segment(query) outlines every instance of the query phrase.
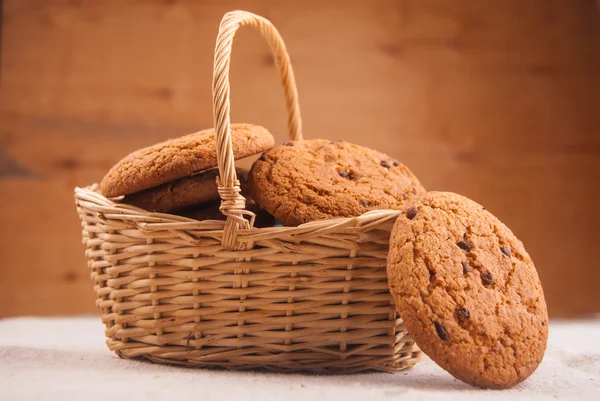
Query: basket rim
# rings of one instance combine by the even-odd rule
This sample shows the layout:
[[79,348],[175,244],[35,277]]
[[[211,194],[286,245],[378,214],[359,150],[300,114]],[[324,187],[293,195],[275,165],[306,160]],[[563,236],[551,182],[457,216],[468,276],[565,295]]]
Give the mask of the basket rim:
[[[176,223],[180,229],[181,224],[185,223],[186,229],[195,230],[206,230],[209,224],[212,229],[223,230],[225,226],[225,220],[199,220],[174,214],[151,212],[135,206],[123,203],[118,203],[106,197],[100,192],[99,184],[95,183],[85,187],[75,187],[74,192],[77,205],[81,207],[86,207],[104,215],[110,214],[110,218],[134,221],[144,224],[145,228],[151,228],[151,225],[159,225],[165,228],[165,224]],[[291,235],[308,231],[312,232],[334,228],[348,227],[365,229],[373,225],[378,225],[387,220],[395,220],[400,214],[401,210],[385,209],[375,209],[355,217],[342,217],[316,220],[296,226],[289,226],[253,227],[238,230],[238,235],[263,233],[268,234],[279,233],[287,235]]]

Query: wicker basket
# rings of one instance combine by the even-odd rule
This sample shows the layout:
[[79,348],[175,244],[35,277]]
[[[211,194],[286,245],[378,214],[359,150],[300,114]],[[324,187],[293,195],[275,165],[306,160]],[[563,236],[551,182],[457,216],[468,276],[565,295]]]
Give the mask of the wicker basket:
[[76,204],[83,228],[83,239],[102,321],[106,326],[107,346],[121,357],[150,359],[155,362],[201,367],[223,367],[240,369],[263,368],[280,371],[355,372],[368,370],[395,371],[414,365],[420,358],[420,353],[397,314],[389,291],[385,268],[390,230],[399,212],[390,210],[372,211],[358,217],[315,221],[296,227],[252,228],[253,214],[244,210],[245,205],[236,176],[231,144],[229,109],[229,66],[233,37],[240,25],[254,26],[270,44],[280,72],[286,97],[291,140],[301,139],[301,123],[294,77],[284,44],[276,29],[264,18],[242,11],[225,14],[220,27],[215,53],[213,99],[220,178],[218,182],[225,221],[198,221],[176,215],[153,213],[128,205],[116,203],[101,195],[97,185],[75,189]]

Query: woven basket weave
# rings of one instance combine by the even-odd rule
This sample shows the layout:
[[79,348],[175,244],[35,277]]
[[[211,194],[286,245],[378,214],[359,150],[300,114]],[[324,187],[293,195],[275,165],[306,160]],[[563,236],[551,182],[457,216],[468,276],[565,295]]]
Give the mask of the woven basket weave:
[[176,215],[153,213],[128,205],[116,203],[101,195],[97,185],[75,189],[76,204],[83,228],[83,238],[102,320],[106,327],[107,346],[121,357],[149,359],[156,362],[182,365],[244,369],[261,368],[280,371],[349,372],[372,370],[393,372],[415,364],[420,358],[420,353],[397,314],[389,291],[385,268],[390,230],[399,212],[390,210],[372,211],[358,217],[315,221],[296,227],[252,228],[254,215],[244,210],[245,205],[236,176],[231,144],[229,110],[229,66],[233,37],[240,26],[248,25],[257,29],[271,46],[281,75],[287,104],[290,139],[302,139],[296,86],[288,55],[281,37],[267,19],[242,11],[225,14],[220,27],[215,53],[213,99],[219,173],[218,186],[226,221],[198,221]]

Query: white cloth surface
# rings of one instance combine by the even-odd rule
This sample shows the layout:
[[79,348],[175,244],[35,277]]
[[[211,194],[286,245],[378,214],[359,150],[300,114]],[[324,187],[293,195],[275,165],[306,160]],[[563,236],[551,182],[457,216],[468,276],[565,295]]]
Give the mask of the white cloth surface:
[[176,401],[191,400],[282,400],[287,401],[316,399],[352,401],[393,400],[399,401],[426,400],[479,400],[483,399],[536,400],[549,399],[600,400],[600,320],[565,322],[551,322],[549,344],[544,360],[533,376],[513,389],[501,391],[475,389],[455,379],[427,358],[413,368],[397,374],[376,373],[330,376],[223,371],[217,370],[180,368],[118,358],[106,348],[102,325],[97,317],[72,318],[21,318],[0,320],[0,400],[105,400],[146,401],[163,399]]

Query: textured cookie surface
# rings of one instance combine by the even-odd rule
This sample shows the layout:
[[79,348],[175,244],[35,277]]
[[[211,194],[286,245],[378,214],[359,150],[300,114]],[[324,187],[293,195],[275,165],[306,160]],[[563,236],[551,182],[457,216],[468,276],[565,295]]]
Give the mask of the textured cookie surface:
[[[196,205],[218,200],[219,196],[216,181],[218,174],[218,169],[212,169],[191,176],[182,178],[162,185],[129,195],[125,196],[121,202],[136,206],[152,212],[159,212],[166,213],[185,208],[189,206]],[[237,174],[243,194],[247,185],[246,182],[248,171],[241,169],[236,169]]]
[[[114,197],[131,194],[191,175],[196,172],[217,167],[216,142],[216,134],[213,129],[209,129],[144,148],[131,153],[115,165],[107,174],[101,182],[101,192],[108,197]],[[272,136],[264,127],[248,124],[231,124],[231,132],[234,157],[239,159],[256,154],[271,148],[275,144]]]
[[522,244],[506,226],[475,202],[456,194],[431,191],[400,215],[392,232],[387,270],[392,296],[409,332],[423,351],[443,368],[462,381],[484,388],[505,388],[515,385],[531,375],[542,360],[548,337],[547,311],[542,288],[534,265]]
[[416,177],[402,164],[379,152],[346,142],[317,139],[288,142],[265,153],[253,164],[248,179],[251,193],[256,202],[285,225],[296,225],[315,220],[336,217],[348,217],[357,216],[374,209],[399,209],[412,199],[425,192],[423,188]]

